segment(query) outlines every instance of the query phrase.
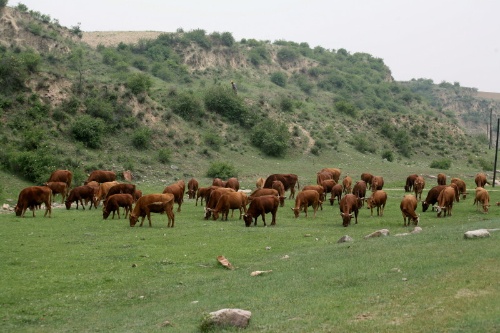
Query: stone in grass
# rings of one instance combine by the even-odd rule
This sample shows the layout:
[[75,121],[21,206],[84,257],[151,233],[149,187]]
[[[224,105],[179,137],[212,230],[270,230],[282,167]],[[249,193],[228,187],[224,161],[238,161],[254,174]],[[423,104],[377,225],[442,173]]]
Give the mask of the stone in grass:
[[364,237],[364,239],[373,238],[377,237],[386,236],[390,233],[388,229],[381,229],[379,230],[374,232]]
[[491,236],[487,229],[477,229],[479,230],[474,230],[465,232],[464,234],[464,238],[466,239],[479,238],[483,238]]
[[346,235],[342,236],[337,242],[338,243],[351,242],[355,241],[350,236]]
[[199,329],[203,332],[211,331],[210,330],[215,327],[226,327],[231,326],[241,328],[245,328],[248,326],[251,316],[251,312],[246,310],[238,309],[222,309],[217,311],[209,313],[203,320]]

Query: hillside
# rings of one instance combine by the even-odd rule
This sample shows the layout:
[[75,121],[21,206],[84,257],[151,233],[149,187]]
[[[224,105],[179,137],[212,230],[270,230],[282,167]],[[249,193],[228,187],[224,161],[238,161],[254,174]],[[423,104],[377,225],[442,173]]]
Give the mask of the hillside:
[[[498,101],[492,100],[472,89],[444,83],[438,85],[423,79],[396,83],[392,78],[389,64],[366,53],[350,53],[346,49],[330,50],[287,41],[268,42],[249,39],[236,42],[230,33],[207,35],[204,30],[168,32],[81,32],[78,27],[67,28],[28,9],[6,7],[0,19],[0,39],[3,74],[0,78],[0,99],[3,149],[0,158],[3,169],[34,182],[42,181],[53,168],[74,169],[78,183],[93,169],[131,170],[138,181],[154,180],[164,182],[191,176],[211,178],[207,171],[214,166],[245,179],[250,185],[255,176],[278,172],[311,172],[324,166],[338,166],[354,174],[368,166],[385,173],[387,161],[400,164],[404,175],[406,168],[416,166],[429,172],[431,161],[453,160],[451,168],[457,172],[484,168],[492,170],[491,153],[484,135],[491,108],[498,109]],[[230,81],[237,82],[237,96],[231,89]]]

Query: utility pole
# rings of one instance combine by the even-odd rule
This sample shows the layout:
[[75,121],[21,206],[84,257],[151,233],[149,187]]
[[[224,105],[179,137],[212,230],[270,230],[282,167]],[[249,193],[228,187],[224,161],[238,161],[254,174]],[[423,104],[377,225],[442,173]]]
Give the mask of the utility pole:
[[500,122],[500,118],[497,118],[497,126],[496,145],[495,158],[494,165],[493,176],[493,180],[492,187],[495,187],[496,172],[497,166],[498,145],[499,136]]
[[493,108],[490,108],[490,114],[489,131],[489,149],[491,149],[492,141],[493,132],[492,125],[492,118]]

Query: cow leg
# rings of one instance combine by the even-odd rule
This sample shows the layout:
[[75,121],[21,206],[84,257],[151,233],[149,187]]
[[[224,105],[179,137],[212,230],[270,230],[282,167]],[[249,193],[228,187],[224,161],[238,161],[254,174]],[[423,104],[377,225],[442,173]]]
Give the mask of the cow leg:
[[148,223],[149,221],[149,227],[152,227],[151,219],[151,215],[149,211],[147,213]]
[[119,207],[117,207],[117,211],[118,219],[121,219],[120,215],[120,211]]
[[276,224],[276,214],[277,210],[273,210],[272,212],[271,210],[272,219],[271,226],[277,225]]

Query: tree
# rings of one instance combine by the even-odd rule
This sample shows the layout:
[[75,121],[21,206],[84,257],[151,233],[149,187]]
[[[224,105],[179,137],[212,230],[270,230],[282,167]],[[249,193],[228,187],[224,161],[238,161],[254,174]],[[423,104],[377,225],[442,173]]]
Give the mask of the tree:
[[85,62],[85,54],[83,48],[79,47],[73,50],[70,56],[70,61],[71,67],[77,71],[79,75],[78,83],[77,87],[77,91],[80,95],[82,93],[83,81],[83,73]]
[[0,9],[3,9],[5,6],[6,8],[6,6],[8,2],[8,0],[0,0]]

